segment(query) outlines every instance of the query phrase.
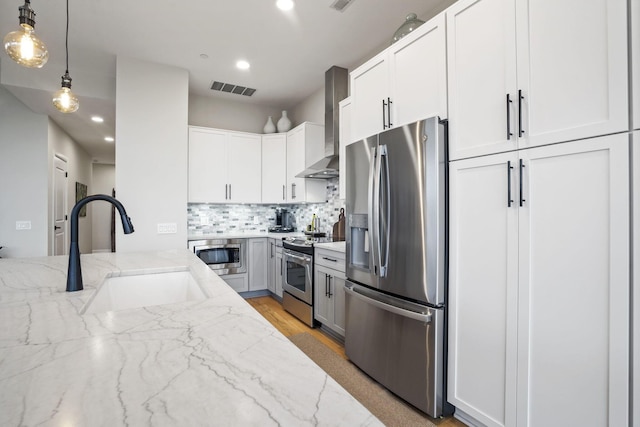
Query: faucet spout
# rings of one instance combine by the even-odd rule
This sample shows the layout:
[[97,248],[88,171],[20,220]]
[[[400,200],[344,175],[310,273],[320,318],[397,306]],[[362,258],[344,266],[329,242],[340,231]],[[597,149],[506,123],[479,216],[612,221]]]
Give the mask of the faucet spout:
[[80,260],[80,255],[78,241],[78,221],[81,208],[90,202],[97,200],[101,200],[109,202],[114,205],[119,212],[123,228],[125,234],[130,234],[134,232],[134,228],[130,218],[129,218],[123,205],[116,199],[107,195],[99,194],[86,197],[76,203],[71,212],[71,218],[70,222],[71,232],[71,238],[69,254],[69,262],[67,278],[66,291],[71,292],[83,290],[83,285]]

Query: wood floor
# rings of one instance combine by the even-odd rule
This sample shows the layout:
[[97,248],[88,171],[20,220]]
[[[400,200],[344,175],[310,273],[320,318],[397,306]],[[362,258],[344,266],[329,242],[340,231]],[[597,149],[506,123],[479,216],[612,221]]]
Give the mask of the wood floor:
[[[247,299],[247,302],[251,305],[277,329],[284,335],[288,337],[299,333],[306,332],[312,335],[344,359],[347,360],[343,344],[339,342],[323,332],[318,328],[311,328],[284,310],[280,302],[271,297],[267,296]],[[432,422],[439,427],[464,427],[467,425],[452,417],[448,417],[441,419],[432,419]]]

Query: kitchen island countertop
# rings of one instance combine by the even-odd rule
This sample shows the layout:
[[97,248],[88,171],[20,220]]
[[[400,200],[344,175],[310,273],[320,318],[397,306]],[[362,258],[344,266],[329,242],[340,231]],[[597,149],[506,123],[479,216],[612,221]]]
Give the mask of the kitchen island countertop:
[[[67,256],[0,260],[0,416],[0,425],[154,425],[217,425],[302,426],[306,425],[355,426],[382,425],[374,416],[261,316],[209,268],[186,249],[176,251],[82,255],[85,291],[65,293]],[[92,314],[81,314],[86,303],[106,276],[189,270],[208,298],[203,300]]]

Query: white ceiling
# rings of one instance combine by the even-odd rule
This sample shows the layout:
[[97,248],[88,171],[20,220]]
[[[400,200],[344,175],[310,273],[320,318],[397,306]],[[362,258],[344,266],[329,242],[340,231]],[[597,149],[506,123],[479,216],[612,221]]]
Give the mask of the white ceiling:
[[[411,11],[426,20],[456,0],[355,0],[341,13],[329,7],[335,0],[297,0],[293,11],[283,12],[275,8],[275,0],[204,0],[178,1],[70,0],[69,49],[69,71],[73,80],[72,89],[80,98],[80,109],[74,115],[56,112],[51,103],[51,95],[58,89],[65,69],[65,0],[31,0],[36,16],[36,32],[50,50],[49,62],[41,69],[27,69],[16,64],[4,53],[0,54],[0,82],[34,112],[48,115],[89,152],[94,161],[112,163],[114,159],[114,144],[104,142],[104,136],[115,136],[115,92],[116,56],[121,55],[189,69],[190,94],[224,98],[284,109],[291,108],[324,85],[324,72],[334,64],[351,69],[386,46],[397,28]],[[0,4],[0,37],[18,28],[18,8],[25,0],[3,0]],[[213,79],[258,89],[252,97],[215,92],[209,89]],[[251,62],[251,70],[241,71],[234,66],[239,58]],[[93,114],[105,117],[104,124],[94,124],[90,119]]]

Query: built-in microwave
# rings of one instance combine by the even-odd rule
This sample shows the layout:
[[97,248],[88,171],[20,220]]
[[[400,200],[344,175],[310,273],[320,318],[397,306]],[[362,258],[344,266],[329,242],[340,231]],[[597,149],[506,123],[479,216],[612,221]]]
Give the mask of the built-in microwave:
[[205,240],[192,240],[188,242],[189,248],[199,258],[213,270],[220,275],[238,274],[247,272],[246,257],[246,239],[207,239]]

